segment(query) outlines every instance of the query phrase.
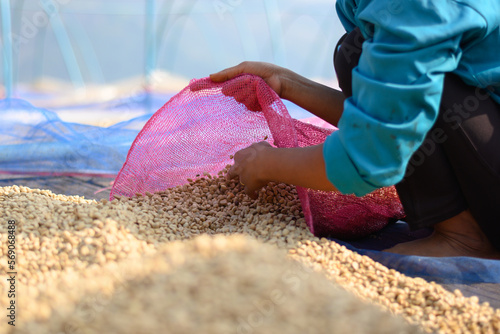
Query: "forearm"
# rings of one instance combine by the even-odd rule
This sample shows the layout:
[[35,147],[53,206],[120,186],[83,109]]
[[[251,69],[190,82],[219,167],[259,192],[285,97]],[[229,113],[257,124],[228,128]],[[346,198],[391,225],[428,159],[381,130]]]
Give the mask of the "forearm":
[[282,98],[286,99],[294,103],[313,114],[336,127],[343,111],[343,105],[345,98],[342,92],[310,80],[291,71],[286,71],[282,76]]
[[319,145],[301,148],[270,148],[266,149],[263,158],[265,166],[261,169],[265,172],[264,180],[270,182],[285,183],[312,189],[328,191],[337,191],[334,185],[330,183],[326,175],[325,163],[323,156],[323,144]]
[[238,65],[210,75],[211,79],[215,82],[221,82],[229,80],[242,73],[248,73],[256,75],[264,79],[269,86],[282,98],[286,99],[294,103],[331,124],[337,126],[339,120],[343,111],[344,96],[342,92],[312,81],[288,69],[268,63],[258,62],[243,62]]

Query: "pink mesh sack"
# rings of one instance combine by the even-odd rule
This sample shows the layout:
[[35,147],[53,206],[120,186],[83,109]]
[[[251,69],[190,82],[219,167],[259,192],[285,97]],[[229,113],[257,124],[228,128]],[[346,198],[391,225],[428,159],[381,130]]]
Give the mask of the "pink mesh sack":
[[[189,85],[157,111],[143,128],[133,143],[126,160],[113,185],[111,199],[116,195],[131,197],[138,193],[157,192],[186,183],[188,179],[204,172],[216,173],[232,162],[229,156],[255,142],[266,140],[278,147],[301,147],[322,143],[333,130],[323,128],[292,119],[278,95],[260,78],[251,75],[243,75],[223,83],[214,83],[208,78],[192,80]],[[362,197],[297,188],[306,220],[311,232],[318,236],[330,236],[347,239],[365,236],[382,228],[392,219],[401,219],[404,214],[395,189],[391,187],[381,189]]]

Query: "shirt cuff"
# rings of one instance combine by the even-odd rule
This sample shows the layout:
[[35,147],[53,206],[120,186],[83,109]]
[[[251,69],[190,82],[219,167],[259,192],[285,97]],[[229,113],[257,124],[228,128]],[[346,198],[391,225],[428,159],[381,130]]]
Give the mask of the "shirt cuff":
[[349,157],[340,139],[339,130],[332,133],[326,140],[323,147],[323,153],[326,169],[327,179],[343,194],[354,194],[357,196],[363,196],[379,188],[367,182],[363,179]]

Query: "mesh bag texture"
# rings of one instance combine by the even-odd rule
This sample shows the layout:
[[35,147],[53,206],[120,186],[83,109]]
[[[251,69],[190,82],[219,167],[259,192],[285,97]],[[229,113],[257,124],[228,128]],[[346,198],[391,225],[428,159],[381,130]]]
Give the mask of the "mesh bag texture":
[[[192,80],[189,85],[157,111],[146,124],[133,143],[126,160],[113,185],[111,200],[115,195],[131,197],[137,194],[152,193],[187,183],[188,178],[194,179],[204,173],[216,173],[232,162],[229,156],[255,142],[266,140],[276,147],[303,147],[322,143],[333,130],[320,127],[292,119],[278,95],[259,77],[245,74],[223,83],[214,83],[208,78]],[[381,229],[391,220],[400,219],[405,215],[394,187],[380,189],[363,197],[308,189],[297,187],[306,221],[312,233],[318,236],[330,236],[346,239],[361,237]]]

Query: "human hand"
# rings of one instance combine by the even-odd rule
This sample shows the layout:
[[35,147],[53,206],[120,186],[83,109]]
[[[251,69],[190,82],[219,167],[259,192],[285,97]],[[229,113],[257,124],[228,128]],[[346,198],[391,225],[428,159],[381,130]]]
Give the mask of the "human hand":
[[261,77],[281,98],[284,89],[283,78],[284,74],[288,71],[286,69],[273,64],[262,62],[255,62],[247,61],[239,64],[239,65],[225,69],[221,71],[210,75],[211,80],[214,82],[224,82],[244,73],[252,74]]
[[[272,64],[260,62],[244,62],[238,65],[210,75],[212,82],[226,82],[222,88],[222,93],[227,96],[232,96],[237,101],[245,105],[250,111],[261,111],[266,106],[261,106],[257,98],[259,81],[255,77],[241,75],[244,74],[250,74],[262,78],[270,88],[274,90],[278,95],[282,94],[283,88],[282,80],[283,74],[288,70]],[[267,101],[267,103],[272,103],[272,101]],[[226,81],[231,80],[230,83]]]
[[239,178],[239,182],[245,187],[244,191],[249,196],[255,200],[258,196],[257,191],[266,185],[270,181],[267,177],[267,173],[266,155],[272,147],[268,142],[264,141],[263,142],[255,143],[250,146],[235,153],[234,158],[234,164],[228,172],[227,177],[229,179]]

